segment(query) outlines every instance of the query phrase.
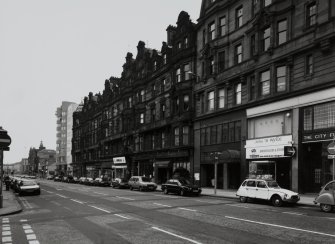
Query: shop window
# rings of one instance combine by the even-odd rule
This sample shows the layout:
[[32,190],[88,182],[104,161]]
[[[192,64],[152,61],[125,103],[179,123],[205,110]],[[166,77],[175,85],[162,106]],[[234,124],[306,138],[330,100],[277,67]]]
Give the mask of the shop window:
[[314,125],[313,127],[315,130],[320,129],[331,128],[335,127],[335,102],[330,102],[332,103],[328,103],[314,106]]

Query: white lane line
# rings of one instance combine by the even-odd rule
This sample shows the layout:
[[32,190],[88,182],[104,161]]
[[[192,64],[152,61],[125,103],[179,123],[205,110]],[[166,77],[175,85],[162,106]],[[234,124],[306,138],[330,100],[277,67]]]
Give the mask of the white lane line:
[[93,193],[107,196],[108,194],[97,192],[93,192]]
[[131,218],[118,214],[113,214],[116,216],[126,219],[131,219]]
[[124,197],[119,196],[115,196],[116,198],[128,200],[135,200],[135,199]]
[[152,227],[152,229],[154,229],[158,231],[160,231],[173,236],[177,237],[181,239],[186,240],[193,243],[200,244],[202,243],[197,241],[196,241],[189,238],[184,237],[173,233],[159,228],[157,227]]
[[46,190],[43,189],[43,191],[47,192],[48,193],[53,194],[53,192]]
[[25,219],[21,219],[20,222],[27,222],[27,220]]
[[239,208],[244,208],[248,209],[250,207],[244,206],[233,204],[226,204],[226,206],[238,207]]
[[191,211],[196,212],[197,210],[185,208],[179,207],[178,209],[189,211]]
[[104,209],[91,205],[89,205],[89,206],[99,210],[102,211],[106,212],[107,213],[112,213],[109,211]]
[[63,198],[69,198],[65,196],[60,194],[55,194]]
[[69,200],[82,204],[86,203],[84,202],[82,202],[78,200],[72,199]]
[[153,195],[156,196],[168,198],[179,198],[175,196],[159,195],[155,194],[157,195]]
[[158,203],[154,203],[152,204],[164,207],[173,207],[171,206]]
[[315,234],[322,235],[326,236],[335,237],[335,235],[331,234],[330,234],[319,232],[308,230],[292,227],[285,226],[281,225],[274,224],[262,222],[254,221],[246,219],[237,218],[229,216],[225,216],[226,218],[235,220],[242,221],[246,222],[259,224],[262,225],[271,226],[281,228],[292,230],[294,230],[304,232]]
[[304,215],[304,214],[296,212],[282,212],[282,213],[294,215]]

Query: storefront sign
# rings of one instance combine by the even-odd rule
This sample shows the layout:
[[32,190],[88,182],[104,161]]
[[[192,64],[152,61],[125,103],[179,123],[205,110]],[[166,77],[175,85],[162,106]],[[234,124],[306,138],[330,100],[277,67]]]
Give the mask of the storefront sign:
[[287,136],[282,136],[263,138],[251,140],[247,140],[245,148],[246,148],[246,159],[272,158],[277,158],[286,157],[284,148],[289,146],[290,148],[292,145],[292,135],[285,135]]
[[303,143],[313,142],[318,141],[326,141],[333,140],[335,136],[335,132],[323,132],[321,133],[307,134],[303,135],[302,142]]
[[335,159],[335,155],[328,155],[328,159]]
[[122,164],[126,163],[126,161],[125,157],[117,157],[113,158],[114,165],[115,164]]
[[255,139],[246,141],[246,148],[263,147],[269,146],[288,145],[292,145],[292,135],[287,135],[283,136],[270,137]]
[[127,165],[113,165],[112,168],[115,169],[122,169],[127,168]]

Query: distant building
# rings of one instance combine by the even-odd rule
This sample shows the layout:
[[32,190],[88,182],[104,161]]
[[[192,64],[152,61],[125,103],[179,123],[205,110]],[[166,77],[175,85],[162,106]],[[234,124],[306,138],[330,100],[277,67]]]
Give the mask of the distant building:
[[61,106],[57,108],[56,113],[57,123],[56,146],[56,174],[73,174],[72,161],[72,157],[71,153],[72,147],[72,134],[73,112],[77,109],[78,105],[77,103],[63,101]]
[[22,158],[21,163],[21,170],[22,174],[26,174],[30,171],[29,170],[28,158]]
[[30,148],[29,152],[28,161],[28,174],[33,175],[37,175],[38,173],[39,160],[38,159],[37,153],[42,150],[46,148],[43,146],[43,142],[41,141],[39,148],[37,149],[33,147],[34,148]]
[[38,159],[38,163],[39,161],[38,168],[39,176],[43,178],[50,174],[53,175],[55,174],[56,164],[56,158],[55,156],[57,151],[49,149],[44,149],[37,152]]

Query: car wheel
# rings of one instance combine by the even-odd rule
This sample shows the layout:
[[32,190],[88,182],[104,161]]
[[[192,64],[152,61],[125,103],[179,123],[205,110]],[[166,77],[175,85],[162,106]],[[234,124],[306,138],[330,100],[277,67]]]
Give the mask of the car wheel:
[[331,212],[333,207],[331,205],[327,204],[320,204],[320,208],[322,211],[327,213]]
[[185,191],[182,189],[181,188],[180,194],[181,196],[185,196]]
[[271,198],[271,203],[272,201],[273,206],[278,207],[282,206],[283,202],[280,196],[276,195]]
[[168,191],[166,187],[164,190],[164,194],[168,194]]
[[239,197],[241,203],[246,203],[248,199],[247,197],[241,196],[240,195],[240,199]]

